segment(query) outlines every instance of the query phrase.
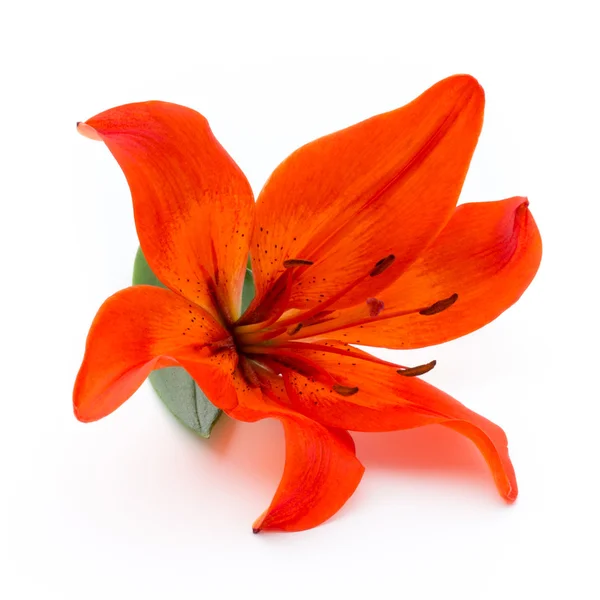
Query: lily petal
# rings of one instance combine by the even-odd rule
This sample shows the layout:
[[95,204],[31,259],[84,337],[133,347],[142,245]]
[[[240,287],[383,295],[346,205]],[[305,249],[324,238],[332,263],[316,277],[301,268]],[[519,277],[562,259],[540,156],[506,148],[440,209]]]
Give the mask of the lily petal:
[[101,113],[78,126],[81,133],[93,139],[102,139],[121,166],[131,190],[137,231],[143,253],[156,276],[171,289],[217,314],[214,298],[215,288],[221,308],[229,313],[228,318],[234,320],[238,317],[253,219],[254,206],[252,190],[243,173],[214,137],[205,118],[194,110],[174,104],[162,102],[146,102],[120,106]]
[[[364,322],[359,326],[348,328],[349,324],[368,316],[368,306],[355,307],[341,313],[334,326],[340,328],[334,333],[322,334],[326,337],[339,339],[345,342],[392,348],[418,348],[446,342],[477,330],[495,319],[518,300],[532,281],[540,264],[542,253],[541,238],[525,197],[514,197],[502,201],[462,204],[440,235],[415,263],[395,282],[380,294],[379,298],[385,307],[378,317],[413,308],[429,306],[456,293],[459,299],[449,308],[435,315],[412,314],[394,318]],[[318,335],[318,326],[305,332]]]
[[255,421],[265,418],[276,418],[282,423],[285,435],[286,457],[283,475],[270,506],[256,521],[253,526],[254,533],[268,530],[297,531],[309,529],[323,523],[337,512],[354,492],[364,473],[364,468],[355,455],[354,442],[347,431],[327,427],[267,399],[259,404],[254,401],[252,407],[240,407],[228,413],[235,418],[244,421]]
[[391,283],[408,267],[439,232],[452,215],[482,126],[484,99],[483,91],[475,79],[461,74],[441,81],[406,106],[377,116],[303,146],[277,167],[258,198],[256,226],[251,247],[257,292],[256,305],[285,269],[284,261],[308,260],[315,264],[296,271],[289,307],[311,308],[369,273],[380,259],[393,254],[396,260],[385,272],[360,284],[338,301],[337,307],[348,307],[363,301]]
[[75,415],[81,421],[88,422],[98,420],[113,412],[135,392],[153,369],[174,364],[180,358],[190,366],[197,362],[211,361],[207,347],[209,343],[228,337],[226,333],[208,313],[167,289],[141,285],[124,289],[107,299],[98,312],[93,322],[87,339],[85,355],[75,383],[73,395]]
[[[474,442],[486,460],[492,472],[499,493],[510,503],[516,499],[518,491],[514,470],[508,454],[506,435],[500,427],[469,409],[447,394],[415,377],[403,377],[393,367],[356,358],[357,353],[367,358],[368,355],[352,347],[353,357],[312,350],[302,350],[297,352],[313,361],[334,377],[340,385],[354,392],[350,395],[337,393],[332,386],[284,367],[282,371],[286,388],[292,407],[308,417],[328,426],[356,431],[378,432],[408,429],[430,424],[441,424],[457,431]],[[329,342],[330,346],[346,347],[335,342]]]

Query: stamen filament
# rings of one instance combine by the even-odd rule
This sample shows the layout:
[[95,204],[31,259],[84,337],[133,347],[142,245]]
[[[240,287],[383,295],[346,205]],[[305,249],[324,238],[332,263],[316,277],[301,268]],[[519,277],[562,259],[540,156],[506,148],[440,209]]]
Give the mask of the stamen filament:
[[[206,268],[199,264],[199,268],[206,282],[207,290],[210,299],[215,312],[219,321],[226,326],[230,325],[233,321],[227,302],[221,301],[219,292],[220,288],[217,287],[215,280],[211,277]],[[215,266],[215,274],[218,275],[218,272]]]
[[[257,363],[257,368],[255,372],[258,378],[262,392],[272,401],[277,404],[280,405],[284,399],[280,398],[273,390],[271,381],[272,377],[278,377],[275,373],[268,365]],[[289,406],[289,400],[286,396],[286,402]]]
[[283,291],[277,295],[273,304],[272,311],[267,319],[256,323],[245,325],[238,325],[235,329],[236,333],[242,334],[251,333],[265,329],[276,322],[287,309],[287,307],[291,293],[292,283],[292,271],[290,270],[284,274],[285,280],[283,283],[284,287]]
[[383,360],[371,355],[360,353],[350,346],[348,346],[343,349],[338,347],[321,344],[305,342],[291,342],[278,344],[273,347],[299,351],[306,350],[310,350],[354,358],[355,359],[391,367],[398,369],[406,369],[407,367]]
[[420,309],[410,309],[412,310],[397,311],[372,317],[368,316],[348,323],[341,322],[340,320],[336,320],[330,321],[331,325],[323,329],[318,328],[317,324],[313,325],[308,324],[304,326],[299,335],[293,336],[298,340],[318,335],[322,335],[357,326],[384,320],[392,318],[406,316],[411,314],[418,313]]
[[208,346],[215,354],[220,351],[227,350],[235,348],[235,343],[234,339],[230,336],[207,344],[203,344],[199,347],[204,347]]

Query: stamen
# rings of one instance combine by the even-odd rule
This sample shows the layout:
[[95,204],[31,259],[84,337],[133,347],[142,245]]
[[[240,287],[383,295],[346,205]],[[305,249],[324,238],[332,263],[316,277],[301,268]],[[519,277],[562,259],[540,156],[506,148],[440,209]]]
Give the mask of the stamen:
[[389,268],[395,260],[395,255],[391,254],[386,257],[378,261],[373,269],[370,273],[370,277],[374,277],[379,275]]
[[359,387],[351,387],[338,384],[333,384],[333,390],[340,395],[346,397],[351,396],[355,394],[359,391]]
[[[376,263],[374,268],[367,274],[360,277],[335,294],[311,309],[277,323],[278,326],[290,326],[302,322],[306,324],[307,320],[311,319],[320,313],[343,297],[349,292],[365,281],[368,276],[373,277],[378,275],[385,271],[395,260],[395,255],[388,255]],[[302,259],[291,259],[292,265],[300,260],[302,264],[309,262]],[[269,324],[275,323],[271,319]],[[289,262],[285,261],[284,265]]]
[[384,302],[376,298],[367,298],[366,302],[369,308],[369,314],[371,317],[375,317],[379,315],[385,307]]
[[309,266],[314,264],[314,262],[309,260],[301,259],[289,259],[284,261],[283,265],[286,269],[301,266]]
[[280,373],[282,367],[295,371],[308,378],[317,380],[328,386],[335,386],[336,382],[332,375],[320,365],[311,359],[288,350],[280,350],[274,347],[267,349],[263,346],[249,347],[244,350],[250,355],[255,355],[257,360],[269,366],[272,370],[277,371],[274,365],[278,365]]
[[261,390],[266,397],[278,404],[284,403],[289,405],[290,402],[286,395],[285,398],[280,397],[273,389],[272,380],[278,377],[277,373],[267,365],[261,362],[256,362],[253,366],[255,370],[255,373],[259,381]]
[[343,321],[343,313],[339,319],[332,319],[330,324],[325,324],[321,328],[319,323],[313,323],[304,321],[304,331],[295,339],[301,339],[307,337],[319,336],[341,330],[354,328],[366,324],[371,324],[375,322],[380,321],[417,314],[428,316],[434,315],[445,310],[454,304],[458,298],[458,294],[454,294],[448,298],[439,301],[430,306],[398,311],[387,311],[384,313],[373,316],[369,310],[369,316],[359,317],[352,321]]
[[335,318],[334,314],[340,312],[335,310],[326,310],[318,313],[307,319],[304,319],[302,323],[304,327],[323,323],[334,319]]
[[366,276],[363,276],[347,286],[323,302],[304,312],[283,320],[276,325],[281,326],[289,326],[294,325],[300,322],[306,323],[306,321],[315,317],[323,312],[325,308],[327,308],[344,296],[351,290],[364,281]]
[[397,373],[405,377],[413,377],[422,375],[432,370],[436,365],[436,360],[434,360],[429,363],[410,368],[406,368],[397,370]]
[[419,311],[419,314],[429,316],[437,314],[447,309],[451,306],[456,302],[458,298],[458,294],[454,293],[449,297],[445,299],[439,301],[426,308]]

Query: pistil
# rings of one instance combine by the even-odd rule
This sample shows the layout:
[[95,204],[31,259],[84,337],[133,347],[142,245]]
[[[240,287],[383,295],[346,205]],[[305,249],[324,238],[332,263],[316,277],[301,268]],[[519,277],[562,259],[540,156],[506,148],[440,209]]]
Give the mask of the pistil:
[[378,313],[375,317],[370,314],[367,316],[357,318],[351,321],[344,321],[341,319],[332,319],[328,324],[321,328],[316,326],[323,323],[304,323],[302,328],[293,338],[300,339],[333,333],[334,332],[380,321],[417,314],[424,316],[431,316],[439,313],[449,308],[458,300],[458,294],[454,294],[448,298],[439,301],[429,306],[397,311],[385,312]]

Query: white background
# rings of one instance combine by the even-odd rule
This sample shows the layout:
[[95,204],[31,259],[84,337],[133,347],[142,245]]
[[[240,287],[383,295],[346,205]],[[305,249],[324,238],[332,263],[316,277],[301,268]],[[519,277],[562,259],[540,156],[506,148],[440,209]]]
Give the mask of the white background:
[[[1,422],[0,598],[12,599],[251,598],[395,598],[418,599],[598,598],[598,425],[600,394],[598,387],[599,142],[598,39],[594,2],[276,2],[22,2],[0,8],[1,113],[0,152],[2,414]],[[460,71],[478,76],[487,93],[486,122],[461,201],[489,200],[527,194],[544,239],[544,259],[539,275],[520,303],[488,327],[467,338],[399,357],[401,363],[439,360],[427,379],[506,428],[521,489],[516,505],[503,505],[481,457],[466,439],[440,428],[356,437],[358,453],[367,470],[359,490],[336,517],[316,530],[295,534],[251,535],[251,523],[270,502],[283,466],[283,441],[278,423],[240,424],[223,419],[208,442],[195,438],[174,421],[146,385],[109,419],[85,426],[72,416],[71,391],[89,325],[103,299],[129,283],[136,242],[128,190],[120,170],[106,149],[75,134],[75,122],[125,102],[160,98],[188,105],[206,114],[217,136],[247,174],[256,192],[277,163],[296,147],[310,139],[407,102],[437,80]]]

